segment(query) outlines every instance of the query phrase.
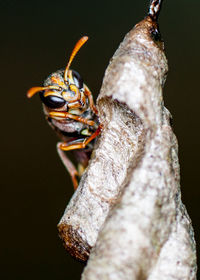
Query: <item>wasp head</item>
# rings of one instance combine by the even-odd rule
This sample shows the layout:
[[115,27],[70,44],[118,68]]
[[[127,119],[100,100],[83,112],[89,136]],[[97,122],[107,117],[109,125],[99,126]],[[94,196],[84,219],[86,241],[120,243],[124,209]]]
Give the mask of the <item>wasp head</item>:
[[50,75],[45,81],[44,86],[45,90],[39,92],[40,97],[44,105],[51,109],[56,109],[60,110],[74,108],[83,108],[85,104],[84,91],[84,85],[83,80],[78,72],[73,70],[69,70],[67,80],[64,79],[64,71],[60,70]]
[[64,111],[68,112],[73,109],[77,114],[81,114],[85,110],[87,106],[87,102],[84,93],[84,85],[83,80],[79,74],[79,73],[73,70],[69,69],[69,68],[74,57],[83,44],[88,40],[88,36],[84,36],[78,41],[73,50],[68,63],[65,70],[60,70],[50,75],[45,81],[43,87],[34,87],[29,90],[27,94],[29,98],[38,92],[43,103],[48,111]]

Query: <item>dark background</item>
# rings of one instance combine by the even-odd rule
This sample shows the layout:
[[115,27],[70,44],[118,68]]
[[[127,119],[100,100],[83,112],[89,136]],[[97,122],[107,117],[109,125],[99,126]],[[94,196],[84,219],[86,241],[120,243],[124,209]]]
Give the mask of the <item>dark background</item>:
[[[0,55],[1,67],[0,71],[1,83],[1,190],[1,257],[0,262],[2,266],[1,273],[4,279],[79,279],[83,266],[71,258],[65,251],[57,235],[56,225],[62,215],[66,205],[73,193],[71,181],[56,153],[56,137],[46,123],[44,119],[39,98],[35,97],[30,100],[26,99],[26,90],[33,86],[39,86],[49,73],[66,66],[69,56],[74,45],[81,36],[88,35],[90,39],[73,62],[73,68],[80,72],[88,85],[96,95],[99,91],[106,66],[125,34],[140,20],[144,17],[149,1],[138,1],[134,0],[122,1],[103,0],[99,1],[26,1],[0,1],[0,15],[1,48]],[[199,82],[199,64],[200,60],[199,47],[200,41],[199,30],[200,26],[199,19],[200,1],[191,1],[165,1],[160,17],[160,27],[165,43],[170,69],[164,93],[165,104],[172,114],[174,119],[174,129],[179,141],[179,152],[181,168],[181,180],[183,199],[193,223],[197,242],[199,242],[200,199],[199,173],[199,103],[200,99]]]

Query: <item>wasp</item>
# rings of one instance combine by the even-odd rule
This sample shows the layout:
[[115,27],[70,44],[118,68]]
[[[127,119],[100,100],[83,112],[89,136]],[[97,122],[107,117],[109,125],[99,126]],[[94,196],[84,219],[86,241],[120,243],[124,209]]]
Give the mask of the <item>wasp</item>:
[[[57,151],[64,165],[71,176],[74,188],[75,190],[78,186],[78,177],[80,178],[83,172],[87,166],[94,146],[95,138],[101,133],[102,126],[99,122],[97,110],[93,100],[93,96],[86,84],[84,84],[83,80],[79,73],[71,69],[70,68],[72,61],[79,50],[88,39],[88,37],[84,35],[76,44],[72,52],[66,67],[64,70],[59,70],[51,74],[44,82],[44,86],[40,87],[33,87],[28,90],[27,97],[30,98],[38,92],[43,105],[43,110],[46,118],[49,124],[56,132],[62,142],[57,142]],[[78,163],[78,167],[77,169],[67,156],[65,151],[72,151]]]

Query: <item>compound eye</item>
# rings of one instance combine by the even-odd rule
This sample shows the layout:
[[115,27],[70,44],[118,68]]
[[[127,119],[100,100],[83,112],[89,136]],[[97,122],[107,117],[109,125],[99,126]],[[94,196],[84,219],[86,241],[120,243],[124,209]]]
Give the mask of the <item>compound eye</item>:
[[44,97],[43,92],[40,92],[39,94],[42,101],[46,106],[52,109],[60,108],[64,106],[66,102],[63,98],[56,96],[50,95],[46,97]]
[[72,74],[75,85],[80,89],[84,88],[83,87],[83,80],[79,73],[73,70],[72,69]]

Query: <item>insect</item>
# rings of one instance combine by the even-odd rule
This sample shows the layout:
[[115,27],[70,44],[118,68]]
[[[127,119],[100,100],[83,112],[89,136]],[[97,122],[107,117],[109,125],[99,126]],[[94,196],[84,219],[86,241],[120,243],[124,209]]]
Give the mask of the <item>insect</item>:
[[[62,141],[57,144],[57,151],[63,163],[71,176],[74,188],[75,190],[78,185],[77,177],[80,178],[85,168],[87,167],[90,156],[94,146],[94,139],[101,133],[102,126],[99,122],[97,109],[94,103],[92,94],[86,84],[84,84],[83,80],[79,73],[71,69],[70,68],[72,61],[79,50],[88,39],[88,37],[84,35],[76,44],[72,52],[65,70],[59,70],[49,76],[44,82],[44,87],[33,87],[28,90],[27,97],[30,98],[38,92],[43,105],[44,113],[49,124],[56,132]],[[78,167],[77,170],[66,154],[65,151],[72,151],[78,162]]]

